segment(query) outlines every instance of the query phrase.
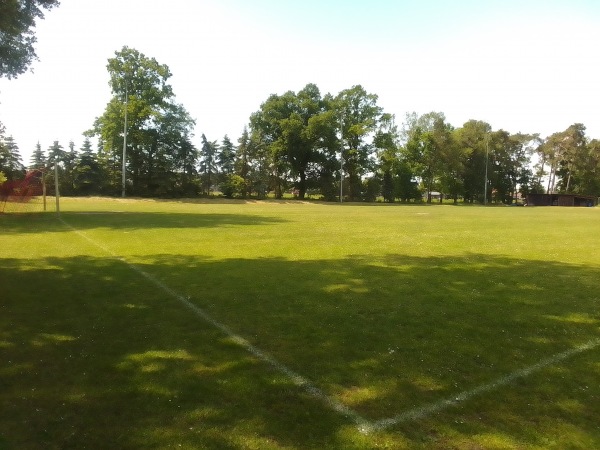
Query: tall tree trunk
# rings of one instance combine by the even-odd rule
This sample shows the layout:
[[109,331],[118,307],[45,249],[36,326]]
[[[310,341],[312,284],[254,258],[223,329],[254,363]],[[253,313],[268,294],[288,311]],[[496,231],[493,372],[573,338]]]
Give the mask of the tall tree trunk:
[[545,164],[545,158],[542,158],[541,162],[541,166],[538,175],[537,184],[541,185],[541,180],[543,175]]
[[571,171],[570,164],[567,164],[568,175],[566,187],[565,192],[568,193],[569,191],[570,184],[571,178]]
[[299,175],[300,177],[299,187],[299,191],[298,195],[299,199],[304,199],[307,187],[306,189],[306,174],[304,171],[300,171]]
[[430,172],[428,177],[427,186],[427,203],[431,203],[431,195],[433,180],[433,176],[431,175],[431,171],[428,172]]
[[549,194],[553,193],[551,191],[551,186],[554,170],[554,164],[551,164],[550,167],[549,177],[548,178],[547,193]]

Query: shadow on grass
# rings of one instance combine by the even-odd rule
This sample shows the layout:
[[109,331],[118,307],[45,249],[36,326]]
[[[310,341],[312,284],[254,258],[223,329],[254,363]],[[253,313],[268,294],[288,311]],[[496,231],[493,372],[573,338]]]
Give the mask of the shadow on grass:
[[[74,227],[83,230],[91,228],[109,228],[119,230],[129,230],[170,228],[174,229],[187,228],[207,228],[272,224],[285,222],[280,218],[259,215],[241,214],[233,214],[154,212],[88,211],[86,212],[71,212],[61,213],[61,217]],[[17,233],[62,232],[69,231],[57,217],[55,213],[33,213],[27,215],[28,220],[23,220],[23,215],[0,215],[0,228],[4,234]]]
[[[551,442],[589,449],[599,442],[600,393],[597,349],[459,405],[413,423],[401,423],[389,431],[363,437],[349,420],[334,413],[185,308],[181,303],[118,260],[81,257],[38,260],[0,259],[1,296],[0,307],[0,443],[10,448],[145,448],[183,445],[192,448],[367,448],[375,446],[445,448],[479,446],[548,447]],[[599,337],[600,303],[597,292],[598,268],[479,255],[420,258],[394,254],[378,260],[357,256],[341,260],[297,261],[274,259],[216,261],[207,258],[154,255],[138,267],[198,305],[204,311],[371,421],[391,417],[413,408],[452,397]]]

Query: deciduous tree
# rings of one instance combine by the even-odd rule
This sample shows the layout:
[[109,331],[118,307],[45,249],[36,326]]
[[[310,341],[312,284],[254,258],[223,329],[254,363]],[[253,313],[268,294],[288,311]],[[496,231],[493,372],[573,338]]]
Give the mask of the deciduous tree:
[[123,47],[107,64],[113,96],[107,105],[104,114],[96,119],[93,129],[90,134],[98,136],[104,153],[103,158],[111,162],[108,166],[113,173],[111,178],[114,192],[118,190],[117,184],[122,171],[122,154],[124,135],[125,112],[127,113],[126,160],[127,173],[132,193],[140,195],[174,195],[181,186],[181,168],[188,164],[179,160],[182,156],[190,156],[185,143],[190,141],[194,121],[182,105],[176,103],[172,89],[168,82],[171,73],[168,67],[134,49]]
[[349,192],[348,196],[352,200],[361,200],[362,176],[373,169],[372,156],[374,149],[372,138],[377,129],[383,113],[382,108],[377,105],[378,96],[367,92],[362,86],[356,85],[339,93],[335,101],[341,128],[341,140],[342,156],[344,169],[348,176]]
[[59,5],[59,0],[1,0],[0,5],[0,77],[15,78],[26,71],[37,58],[35,50],[36,37],[34,31],[36,20],[44,18],[44,9],[49,10]]
[[491,126],[486,122],[474,120],[470,120],[457,130],[455,135],[457,144],[463,153],[465,158],[464,169],[462,180],[463,188],[463,197],[465,201],[471,203],[477,200],[483,203],[484,195],[486,164],[489,164],[489,135],[491,132]]
[[219,147],[216,141],[208,141],[205,135],[201,134],[202,145],[200,155],[200,172],[203,176],[204,180],[203,187],[204,185],[204,192],[210,196],[212,188],[212,183],[216,181],[216,177],[213,177],[213,174],[216,175],[218,170],[217,167],[217,158]]
[[251,116],[250,125],[253,132],[266,147],[271,158],[271,162],[276,181],[276,195],[281,196],[281,185],[288,172],[298,180],[299,197],[304,198],[308,184],[308,176],[311,166],[318,163],[330,142],[328,138],[326,125],[331,117],[326,115],[330,107],[330,98],[323,99],[317,85],[309,84],[296,94],[292,90],[280,95],[272,95],[261,105],[261,109]]

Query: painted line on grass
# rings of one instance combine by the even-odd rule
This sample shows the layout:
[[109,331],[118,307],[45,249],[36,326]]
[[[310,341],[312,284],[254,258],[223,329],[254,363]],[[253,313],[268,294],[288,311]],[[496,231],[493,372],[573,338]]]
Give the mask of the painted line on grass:
[[212,317],[203,310],[156,278],[139,267],[116,254],[108,248],[74,227],[60,217],[61,222],[81,237],[124,264],[181,303],[203,320],[217,329],[258,359],[266,363],[278,372],[283,374],[296,385],[315,398],[322,402],[332,410],[352,420],[361,432],[367,433],[374,428],[373,424],[361,416],[355,411],[332,398],[307,379],[278,361],[273,357],[255,346]]
[[412,409],[391,418],[380,420],[372,423],[364,432],[379,431],[404,422],[421,419],[438,412],[457,405],[468,400],[473,397],[499,388],[510,384],[517,379],[527,377],[533,373],[566,360],[579,354],[596,348],[600,346],[600,338],[591,340],[584,344],[557,354],[542,360],[537,363],[504,376],[492,382],[458,394],[450,398]]
[[356,424],[359,431],[364,434],[381,431],[398,424],[421,419],[464,402],[478,395],[489,392],[510,384],[517,379],[527,377],[533,373],[561,362],[584,352],[600,347],[600,338],[591,340],[584,344],[557,354],[542,360],[537,363],[504,376],[490,383],[485,384],[470,390],[459,393],[452,397],[411,409],[393,417],[372,422],[367,420],[350,408],[332,398],[307,379],[292,370],[232,331],[230,328],[214,319],[203,310],[175,291],[136,265],[117,255],[108,248],[67,223],[61,216],[59,220],[81,237],[121,262],[177,300],[193,312],[200,318],[220,331],[255,357],[269,365],[278,372],[282,373],[296,385],[315,398],[322,402],[332,410],[350,419]]

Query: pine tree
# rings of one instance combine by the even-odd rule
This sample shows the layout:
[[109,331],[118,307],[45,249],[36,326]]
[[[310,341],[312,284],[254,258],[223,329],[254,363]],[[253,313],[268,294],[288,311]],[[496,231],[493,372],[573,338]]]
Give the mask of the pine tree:
[[92,195],[102,193],[103,173],[96,155],[93,151],[89,138],[86,138],[75,163],[73,184],[76,195]]
[[59,143],[59,141],[54,141],[53,145],[48,148],[48,165],[53,165],[58,162],[59,164],[64,162],[66,157],[66,153],[63,148]]
[[75,145],[73,141],[69,141],[69,151],[64,153],[63,166],[63,174],[61,180],[61,194],[66,195],[72,195],[74,192],[74,183],[76,162],[78,158],[77,150],[75,149]]
[[0,172],[3,172],[8,180],[15,180],[23,177],[25,173],[25,168],[21,161],[18,145],[17,145],[12,136],[10,136],[3,138],[0,134]]
[[219,169],[222,174],[230,174],[234,173],[235,169],[235,147],[228,136],[229,135],[225,135],[222,141],[219,152],[217,157],[217,161]]
[[46,167],[47,161],[46,157],[43,151],[39,142],[38,142],[33,153],[31,157],[30,162],[29,169],[41,169]]

